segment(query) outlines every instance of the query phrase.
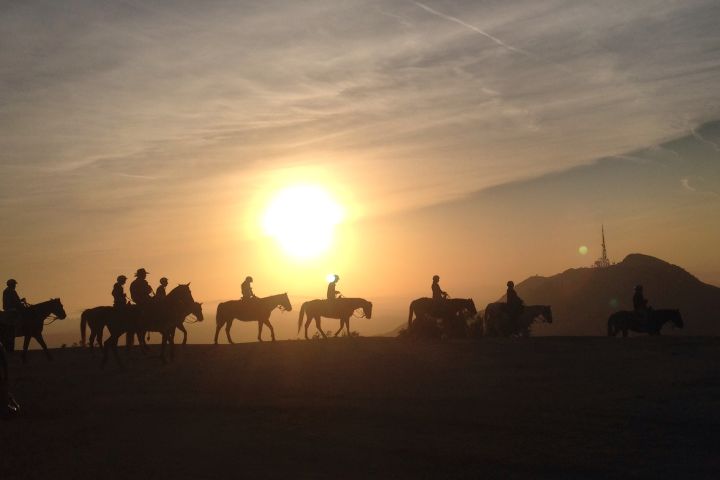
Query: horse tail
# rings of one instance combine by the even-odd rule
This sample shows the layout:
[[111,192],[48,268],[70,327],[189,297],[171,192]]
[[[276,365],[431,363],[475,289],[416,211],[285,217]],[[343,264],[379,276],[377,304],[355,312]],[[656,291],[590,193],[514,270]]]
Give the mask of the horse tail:
[[304,302],[301,306],[299,313],[298,326],[298,333],[299,335],[302,326],[303,318],[305,314],[305,311],[307,302]]
[[87,317],[89,314],[89,310],[84,310],[81,315],[80,334],[81,332],[81,341],[80,345],[84,347],[86,344],[86,330],[88,321]]
[[414,301],[412,301],[409,306],[408,326],[409,328],[411,325],[414,312]]

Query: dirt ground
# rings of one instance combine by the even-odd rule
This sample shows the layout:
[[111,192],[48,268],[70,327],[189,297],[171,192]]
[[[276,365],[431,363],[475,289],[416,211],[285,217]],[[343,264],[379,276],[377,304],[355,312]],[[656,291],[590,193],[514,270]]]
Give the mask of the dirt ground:
[[55,362],[48,363],[39,351],[32,351],[29,365],[21,365],[17,353],[11,360],[13,389],[23,408],[22,417],[0,422],[0,478],[174,478],[574,478],[720,478],[720,338],[619,338],[561,337],[460,342],[415,343],[389,338],[360,338],[212,346],[192,345],[179,351],[175,362],[166,366],[133,350],[124,371],[111,363],[104,372],[85,349],[54,350]]

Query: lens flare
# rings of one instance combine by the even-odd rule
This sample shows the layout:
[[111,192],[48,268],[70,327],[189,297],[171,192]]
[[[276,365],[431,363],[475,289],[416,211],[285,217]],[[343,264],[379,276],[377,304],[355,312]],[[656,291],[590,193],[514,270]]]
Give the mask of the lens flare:
[[578,251],[580,255],[587,255],[587,254],[589,250],[587,246],[583,245],[578,248]]

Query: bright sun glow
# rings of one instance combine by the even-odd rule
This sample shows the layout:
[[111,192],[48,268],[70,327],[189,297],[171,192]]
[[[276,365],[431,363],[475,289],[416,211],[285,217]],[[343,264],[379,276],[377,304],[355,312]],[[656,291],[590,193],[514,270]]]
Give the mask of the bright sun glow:
[[262,227],[266,235],[273,237],[285,253],[297,259],[306,259],[315,258],[328,251],[333,241],[335,227],[341,222],[344,216],[344,210],[340,204],[334,200],[328,191],[320,186],[312,185],[297,185],[280,190],[272,199],[265,211],[262,220]]

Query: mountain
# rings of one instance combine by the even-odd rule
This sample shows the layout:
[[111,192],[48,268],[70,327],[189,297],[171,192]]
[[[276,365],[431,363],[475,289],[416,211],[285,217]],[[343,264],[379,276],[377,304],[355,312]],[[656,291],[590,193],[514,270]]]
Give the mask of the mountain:
[[[630,254],[621,262],[605,268],[584,268],[572,269],[550,277],[530,277],[516,286],[517,291],[526,304],[550,304],[553,311],[553,325],[537,325],[534,329],[535,334],[560,335],[606,335],[607,318],[614,310],[632,310],[632,297],[635,285],[642,283],[646,297],[653,308],[679,308],[685,322],[685,329],[675,332],[690,335],[720,335],[720,288],[704,283],[680,267],[650,256],[639,254]],[[666,325],[664,333],[670,333],[672,328]]]

